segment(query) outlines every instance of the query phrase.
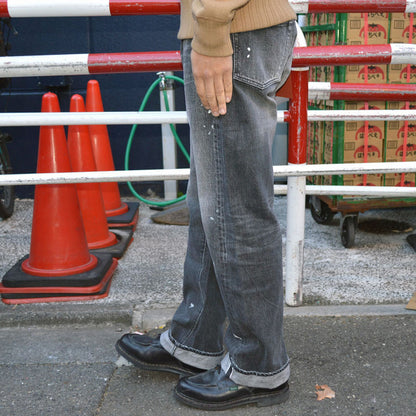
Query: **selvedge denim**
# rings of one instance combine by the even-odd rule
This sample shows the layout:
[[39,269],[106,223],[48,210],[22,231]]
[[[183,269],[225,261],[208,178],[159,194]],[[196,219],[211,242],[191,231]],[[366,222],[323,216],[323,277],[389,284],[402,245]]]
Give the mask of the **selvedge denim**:
[[[283,84],[290,72],[293,47],[296,35],[295,21],[291,21],[274,27],[231,35],[234,50],[233,61],[234,96],[227,106],[227,114],[216,118],[203,108],[196,93],[190,62],[190,40],[182,41],[182,57],[185,81],[185,96],[191,134],[191,170],[187,193],[187,202],[190,218],[187,252],[184,267],[183,300],[176,312],[169,330],[162,334],[161,341],[163,347],[182,362],[199,368],[208,369],[220,364],[226,373],[231,368],[230,378],[238,384],[254,387],[274,388],[288,380],[290,371],[283,336],[283,292],[281,232],[273,210],[273,191],[272,146],[276,125],[276,109],[275,92]],[[225,321],[229,323],[224,335]]]

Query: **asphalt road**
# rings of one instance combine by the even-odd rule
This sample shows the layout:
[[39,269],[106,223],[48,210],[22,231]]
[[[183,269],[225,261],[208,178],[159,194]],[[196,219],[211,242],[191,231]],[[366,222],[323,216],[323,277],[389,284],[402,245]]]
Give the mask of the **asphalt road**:
[[[247,406],[222,412],[206,412],[189,408],[177,402],[171,393],[178,378],[174,375],[141,371],[119,358],[113,344],[129,328],[111,324],[100,326],[17,327],[0,329],[0,414],[6,416],[78,416],[177,416],[219,414],[246,416],[250,415],[319,416],[335,415],[340,416],[410,416],[415,414],[416,404],[414,376],[416,372],[416,352],[415,345],[416,323],[414,314],[394,316],[287,316],[285,320],[286,343],[291,359],[292,374],[290,382],[291,396],[288,402],[278,406],[262,408]],[[316,384],[329,386],[335,393],[335,398],[317,401]]]

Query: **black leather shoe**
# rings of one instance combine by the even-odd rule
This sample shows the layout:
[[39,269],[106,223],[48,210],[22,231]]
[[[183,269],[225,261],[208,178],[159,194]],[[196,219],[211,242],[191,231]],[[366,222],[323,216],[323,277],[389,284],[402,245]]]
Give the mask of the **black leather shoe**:
[[181,376],[191,376],[204,371],[191,366],[186,365],[175,358],[162,347],[160,341],[160,336],[155,339],[146,335],[136,334],[125,334],[116,344],[116,350],[127,360],[136,366],[142,369],[147,370],[167,372],[178,374]]
[[286,382],[280,386],[274,389],[254,388],[238,385],[231,380],[220,367],[193,376],[180,379],[174,391],[176,398],[180,401],[190,406],[201,409],[208,410],[222,410],[246,404],[255,403],[259,406],[268,406],[281,403],[287,400],[289,396],[289,384]]

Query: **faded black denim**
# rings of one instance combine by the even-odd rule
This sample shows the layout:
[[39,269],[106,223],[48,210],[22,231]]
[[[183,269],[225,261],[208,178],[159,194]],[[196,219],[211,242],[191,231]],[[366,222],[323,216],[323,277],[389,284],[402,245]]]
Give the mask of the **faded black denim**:
[[[296,35],[295,21],[273,27],[231,35],[234,51],[234,87],[232,100],[227,106],[227,114],[216,118],[209,114],[200,103],[193,81],[190,58],[190,40],[182,41],[182,56],[185,78],[185,96],[191,132],[191,171],[187,195],[190,218],[188,245],[184,268],[183,301],[176,312],[170,330],[162,335],[161,340],[163,347],[180,360],[192,366],[208,369],[220,364],[226,372],[231,368],[231,379],[238,384],[255,387],[274,388],[288,380],[290,369],[283,337],[283,292],[281,232],[273,210],[273,191],[272,146],[276,125],[276,109],[275,92],[283,84],[290,72],[293,47]],[[224,337],[224,322],[230,322]]]

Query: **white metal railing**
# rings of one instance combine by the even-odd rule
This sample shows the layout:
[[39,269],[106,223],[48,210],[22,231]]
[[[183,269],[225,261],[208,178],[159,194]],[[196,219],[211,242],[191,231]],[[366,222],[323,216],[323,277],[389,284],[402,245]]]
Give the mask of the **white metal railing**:
[[[50,113],[46,112],[20,113],[8,113],[0,114],[0,126],[33,126],[76,125],[90,125],[99,124],[114,125],[137,124],[161,124],[165,123],[182,124],[187,124],[187,116],[185,111],[174,111],[170,112],[162,111],[159,112],[146,111],[142,112],[70,112]],[[368,120],[394,120],[399,121],[416,120],[416,110],[308,110],[308,121],[342,121],[353,120],[357,121]],[[284,122],[288,113],[285,111],[277,111],[277,122]]]
[[[15,174],[10,174],[0,175],[0,186],[9,185],[26,185],[49,184],[65,183],[110,182],[144,181],[167,180],[185,180],[189,178],[189,169],[157,169],[145,170],[111,171],[73,172],[43,173]],[[290,177],[321,175],[340,175],[357,173],[362,174],[387,173],[405,173],[416,172],[416,161],[414,162],[389,162],[367,163],[325,164],[303,165],[296,165],[292,164],[273,167],[273,172],[275,177],[285,176]],[[366,192],[374,192],[375,187],[368,187],[358,186],[352,187],[354,191],[362,195]],[[334,188],[336,193],[331,193],[337,195],[343,195],[342,186],[335,187],[331,185],[322,189]],[[416,197],[416,188],[409,188],[404,192],[407,194],[412,192]],[[311,185],[309,189],[319,189],[319,185]],[[390,187],[379,187],[387,189],[397,189]],[[278,187],[274,189],[284,189]]]
[[146,111],[140,112],[135,111],[131,112],[61,112],[57,113],[49,112],[17,113],[10,113],[0,114],[0,126],[46,126],[69,125],[103,125],[150,124],[161,124],[165,123],[184,124],[188,123],[186,112],[184,111],[169,112],[157,111]]

